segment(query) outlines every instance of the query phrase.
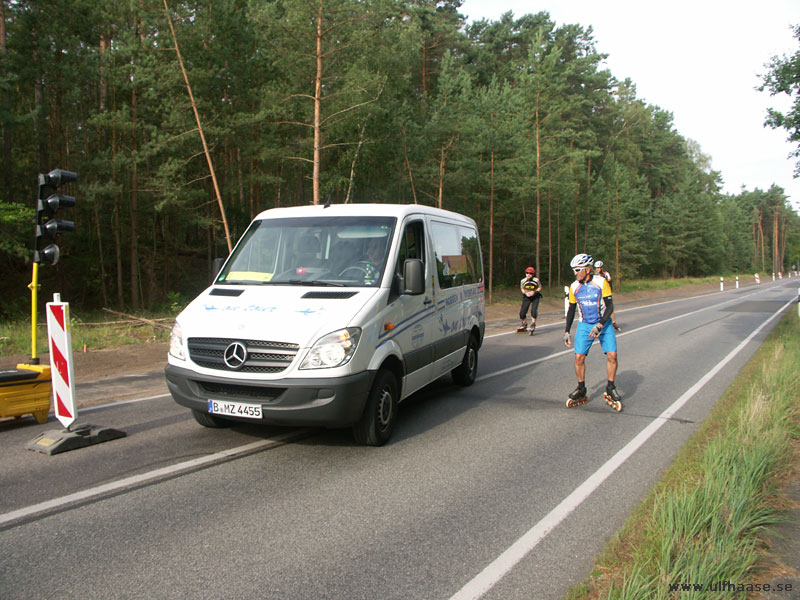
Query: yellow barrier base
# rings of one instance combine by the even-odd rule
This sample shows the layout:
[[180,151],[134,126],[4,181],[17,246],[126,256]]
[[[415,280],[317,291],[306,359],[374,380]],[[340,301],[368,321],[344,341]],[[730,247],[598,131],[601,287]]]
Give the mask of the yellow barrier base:
[[0,370],[0,417],[18,417],[32,413],[39,424],[47,422],[50,409],[52,390],[50,366],[20,364],[14,369]]

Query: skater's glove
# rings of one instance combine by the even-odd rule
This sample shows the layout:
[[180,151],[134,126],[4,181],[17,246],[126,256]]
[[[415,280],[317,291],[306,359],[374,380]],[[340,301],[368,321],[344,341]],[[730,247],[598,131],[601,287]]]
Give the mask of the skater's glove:
[[603,326],[601,323],[597,323],[592,329],[590,333],[590,337],[595,338],[599,336]]
[[570,347],[571,343],[571,339],[570,334],[569,332],[565,332],[564,337],[564,342],[565,346]]

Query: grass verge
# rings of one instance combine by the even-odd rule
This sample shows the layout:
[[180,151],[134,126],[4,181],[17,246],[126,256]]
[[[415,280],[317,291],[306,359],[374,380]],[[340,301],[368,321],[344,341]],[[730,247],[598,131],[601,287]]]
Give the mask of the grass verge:
[[[72,346],[74,351],[79,351],[85,348],[93,350],[124,345],[168,341],[173,318],[162,315],[145,317],[150,323],[145,320],[110,318],[105,314],[91,315],[84,321],[71,312],[71,326]],[[12,355],[30,355],[32,347],[31,334],[31,324],[29,319],[12,322],[0,322],[0,354],[7,356]],[[37,354],[44,354],[49,351],[46,323],[43,318],[37,324]]]
[[[797,391],[800,383],[800,320],[794,310],[784,316],[659,482],[600,555],[592,575],[568,594],[568,600],[604,598],[617,600],[685,598],[743,598],[765,580],[766,564],[758,563],[768,526],[782,521],[779,487],[798,462],[797,450],[800,431]],[[681,588],[681,584],[724,587],[720,582],[730,582],[743,589]]]

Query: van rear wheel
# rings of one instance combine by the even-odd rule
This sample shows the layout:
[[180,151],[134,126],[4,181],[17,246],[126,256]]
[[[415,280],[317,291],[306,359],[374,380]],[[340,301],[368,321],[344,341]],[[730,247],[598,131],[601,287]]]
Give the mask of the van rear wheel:
[[398,404],[399,387],[395,376],[390,370],[380,369],[376,375],[369,393],[363,413],[359,420],[353,427],[353,435],[358,444],[373,446],[382,446],[389,440],[395,423]]
[[470,335],[466,350],[461,365],[451,371],[453,381],[458,385],[466,387],[472,385],[476,378],[478,362],[478,344],[474,335]]
[[192,414],[196,421],[202,426],[212,428],[223,428],[231,426],[231,422],[227,420],[208,413],[193,409],[191,409]]

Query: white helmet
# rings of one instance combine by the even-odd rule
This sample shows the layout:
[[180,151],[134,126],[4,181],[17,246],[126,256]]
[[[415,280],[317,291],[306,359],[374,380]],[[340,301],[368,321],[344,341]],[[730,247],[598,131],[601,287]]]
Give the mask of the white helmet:
[[579,254],[574,256],[570,263],[571,269],[582,268],[592,265],[592,256],[587,254]]
[[599,260],[594,263],[594,267],[598,269],[601,269],[604,265],[603,261]]

